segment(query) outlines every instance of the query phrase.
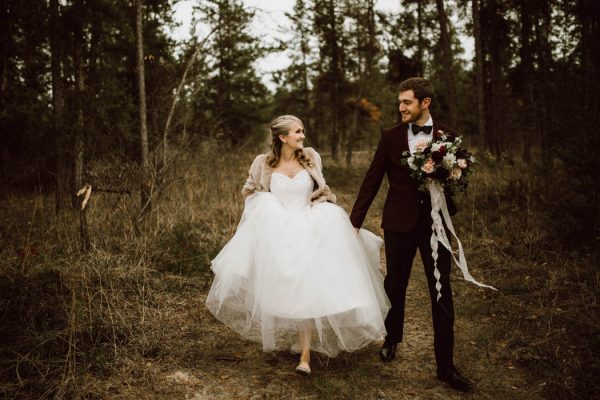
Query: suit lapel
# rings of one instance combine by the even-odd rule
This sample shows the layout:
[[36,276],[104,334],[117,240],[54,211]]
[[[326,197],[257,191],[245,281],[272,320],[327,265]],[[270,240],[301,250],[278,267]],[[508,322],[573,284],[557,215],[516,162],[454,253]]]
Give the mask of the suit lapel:
[[400,136],[402,140],[401,143],[401,152],[406,151],[404,150],[409,150],[408,139],[408,124],[401,124],[399,128],[400,128],[401,135]]
[[388,154],[389,158],[395,163],[400,164],[402,157],[402,153],[409,150],[408,141],[408,124],[400,124],[393,128],[393,130],[389,136],[389,140],[388,144],[391,151]]

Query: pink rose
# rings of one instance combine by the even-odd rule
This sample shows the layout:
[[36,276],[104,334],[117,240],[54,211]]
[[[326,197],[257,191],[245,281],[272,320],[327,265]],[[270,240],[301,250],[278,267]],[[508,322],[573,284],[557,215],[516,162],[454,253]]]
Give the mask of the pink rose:
[[459,180],[462,174],[462,172],[461,168],[457,167],[454,167],[451,172],[449,178],[449,179],[458,180]]
[[467,161],[464,159],[458,159],[457,162],[458,168],[459,166],[462,170],[463,169],[467,168]]
[[433,172],[436,164],[434,162],[430,157],[426,162],[421,168],[421,170],[427,174],[429,174]]
[[427,140],[421,140],[416,143],[415,150],[418,152],[423,152],[424,149],[428,147],[429,143]]

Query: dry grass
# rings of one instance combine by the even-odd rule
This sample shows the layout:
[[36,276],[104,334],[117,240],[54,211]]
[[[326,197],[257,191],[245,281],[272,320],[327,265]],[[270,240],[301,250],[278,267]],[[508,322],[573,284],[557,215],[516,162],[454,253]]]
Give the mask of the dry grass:
[[[202,305],[211,280],[208,263],[233,234],[243,208],[240,189],[256,149],[245,148],[227,157],[216,145],[208,143],[184,154],[173,173],[176,179],[165,192],[146,221],[141,234],[137,234],[130,221],[136,200],[121,194],[93,193],[88,206],[92,250],[84,256],[78,252],[76,214],[67,210],[55,216],[51,197],[44,195],[16,195],[0,200],[0,322],[0,397],[17,399],[44,398],[153,399],[176,398],[311,398],[328,399],[461,398],[435,380],[428,300],[420,267],[415,265],[408,296],[407,337],[398,362],[381,366],[374,345],[355,354],[346,354],[332,360],[316,358],[313,377],[303,380],[292,373],[294,357],[284,353],[263,354],[255,343],[245,342],[216,322]],[[555,210],[562,208],[557,188],[550,187],[532,172],[502,166],[488,159],[473,181],[469,192],[459,197],[461,211],[456,220],[474,276],[501,289],[495,294],[455,280],[457,319],[457,361],[477,383],[471,398],[593,398],[600,395],[595,379],[600,371],[598,363],[598,253],[593,240],[577,246],[564,238],[567,227],[574,236],[579,228],[560,225]],[[349,210],[369,158],[361,153],[352,172],[326,159],[326,176],[344,209]],[[382,199],[380,193],[365,226],[378,233]]]
[[600,274],[597,268],[600,260],[598,248],[599,238],[593,228],[599,222],[581,217],[581,211],[590,207],[571,192],[572,178],[555,171],[551,177],[540,171],[532,171],[524,166],[502,166],[492,160],[488,160],[486,169],[476,176],[467,198],[463,199],[464,212],[459,220],[468,239],[469,259],[471,263],[485,269],[492,281],[497,283],[500,291],[497,296],[488,296],[480,304],[469,304],[465,311],[474,317],[493,320],[494,329],[488,333],[490,338],[500,344],[507,362],[526,369],[537,380],[540,391],[550,398],[597,398],[600,394],[597,378],[600,372],[600,325],[598,317],[598,302]]

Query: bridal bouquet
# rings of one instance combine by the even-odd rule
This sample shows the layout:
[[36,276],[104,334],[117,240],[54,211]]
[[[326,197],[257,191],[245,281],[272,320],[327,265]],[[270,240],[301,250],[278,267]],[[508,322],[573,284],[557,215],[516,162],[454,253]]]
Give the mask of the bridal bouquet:
[[[440,272],[437,268],[438,250],[438,242],[450,252],[455,262],[463,274],[464,279],[479,286],[496,290],[494,287],[477,282],[469,272],[463,248],[461,243],[456,234],[447,208],[445,192],[451,193],[465,191],[467,184],[467,177],[473,164],[477,162],[471,154],[461,147],[462,141],[460,136],[455,136],[443,131],[438,131],[438,137],[431,142],[423,141],[417,143],[415,153],[411,155],[408,151],[403,153],[402,163],[410,168],[412,177],[419,183],[419,190],[429,193],[431,198],[432,235],[431,237],[432,257],[434,261],[434,275],[436,279],[437,300],[439,301],[441,294]],[[447,235],[444,224],[457,241],[458,251],[453,250]]]
[[442,131],[438,131],[438,138],[431,142],[423,140],[417,143],[415,152],[412,156],[407,150],[403,154],[402,163],[411,169],[411,176],[419,182],[419,190],[429,192],[430,185],[434,181],[439,182],[444,190],[452,193],[464,191],[467,185],[467,178],[473,164],[477,163],[475,157],[465,149],[461,148],[462,140],[460,136],[455,136]]

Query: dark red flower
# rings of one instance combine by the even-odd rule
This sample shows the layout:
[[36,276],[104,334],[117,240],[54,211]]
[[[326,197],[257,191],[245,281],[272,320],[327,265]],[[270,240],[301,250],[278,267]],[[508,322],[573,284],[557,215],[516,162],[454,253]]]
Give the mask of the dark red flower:
[[437,164],[441,162],[443,158],[443,154],[439,151],[434,151],[431,156],[432,160]]
[[449,174],[449,171],[446,169],[442,167],[440,167],[436,169],[435,173],[434,173],[436,178],[440,180],[444,180],[448,178]]
[[456,154],[456,157],[459,158],[463,158],[468,160],[470,158],[471,154],[471,153],[464,149],[460,149]]
[[439,151],[442,155],[442,156],[446,154],[447,150],[445,145],[441,145],[439,149]]

